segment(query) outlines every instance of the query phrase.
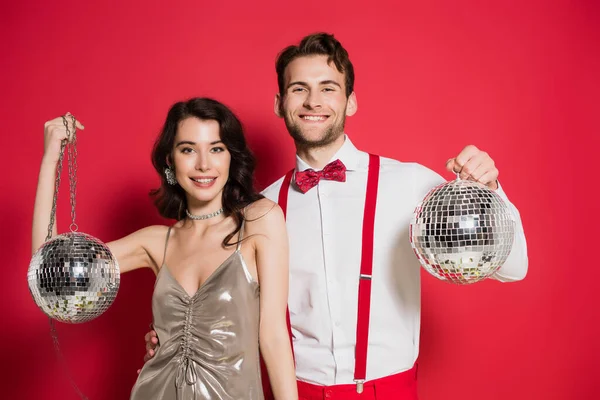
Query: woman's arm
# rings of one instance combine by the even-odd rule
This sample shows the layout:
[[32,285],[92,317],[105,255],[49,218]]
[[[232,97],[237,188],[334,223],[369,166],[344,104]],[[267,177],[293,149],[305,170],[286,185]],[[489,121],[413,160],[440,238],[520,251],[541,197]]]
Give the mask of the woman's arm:
[[165,226],[152,226],[143,228],[120,239],[106,243],[109,248],[119,263],[120,274],[136,269],[144,267],[148,267],[152,269],[157,273],[162,263],[163,251],[168,228]]
[[[32,230],[32,254],[46,241],[55,188],[56,171],[60,154],[61,141],[67,139],[67,132],[61,116],[45,123],[44,130],[44,153],[41,164],[34,206]],[[167,227],[153,226],[139,230],[121,239],[106,244],[118,261],[121,273],[142,267],[158,268],[156,263],[147,248],[160,248],[166,234]],[[73,123],[67,112],[67,120],[71,135],[74,130]],[[56,221],[53,226],[52,237],[57,234]],[[84,129],[83,125],[77,120],[76,125],[78,129]]]
[[289,335],[286,322],[286,313],[288,298],[289,274],[289,261],[288,240],[283,213],[279,206],[267,199],[261,199],[248,208],[247,213],[246,235],[254,235],[257,271],[260,285],[260,321],[259,342],[262,355],[266,365],[274,396],[278,400],[298,399],[295,371]]
[[[45,123],[44,128],[44,153],[41,164],[34,206],[32,233],[32,254],[45,242],[48,231],[55,187],[55,183],[56,171],[60,154],[61,142],[67,139],[67,132],[61,116]],[[67,112],[67,119],[71,136],[74,131],[72,120]],[[52,231],[52,237],[56,235],[57,230],[55,221]],[[78,121],[75,122],[78,129],[84,129],[83,125]]]

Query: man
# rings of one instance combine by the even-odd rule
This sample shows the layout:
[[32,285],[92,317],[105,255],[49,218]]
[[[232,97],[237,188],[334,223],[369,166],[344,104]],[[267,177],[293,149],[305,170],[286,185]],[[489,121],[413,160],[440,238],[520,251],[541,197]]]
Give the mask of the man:
[[[275,97],[275,113],[283,118],[297,148],[296,169],[268,187],[262,194],[280,204],[286,215],[290,244],[290,281],[289,308],[300,399],[416,399],[416,362],[419,346],[420,314],[420,265],[410,246],[408,228],[414,209],[430,189],[445,181],[438,174],[420,165],[371,156],[356,149],[344,131],[345,118],[357,112],[357,99],[353,89],[354,71],[345,48],[331,35],[321,33],[305,37],[298,46],[288,46],[279,56],[276,64],[279,92]],[[448,160],[446,167],[464,179],[479,181],[495,191],[508,202],[497,181],[498,171],[489,155],[473,146],[466,146],[456,158]],[[527,273],[527,253],[525,239],[518,211],[508,203],[517,223],[515,243],[508,259],[492,278],[502,281],[522,280]],[[155,346],[157,337],[152,332],[146,336],[148,348]],[[147,357],[154,353],[149,348]]]

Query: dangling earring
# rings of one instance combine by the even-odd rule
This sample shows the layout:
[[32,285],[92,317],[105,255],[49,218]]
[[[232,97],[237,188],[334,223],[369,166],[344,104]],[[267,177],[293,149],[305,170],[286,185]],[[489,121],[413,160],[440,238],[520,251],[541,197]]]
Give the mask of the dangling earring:
[[170,185],[176,185],[177,183],[174,172],[171,168],[172,167],[166,167],[164,171],[167,183]]

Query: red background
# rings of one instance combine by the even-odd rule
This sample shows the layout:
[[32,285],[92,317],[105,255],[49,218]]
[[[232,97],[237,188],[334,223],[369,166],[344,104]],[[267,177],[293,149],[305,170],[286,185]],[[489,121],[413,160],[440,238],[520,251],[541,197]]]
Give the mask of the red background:
[[[597,265],[596,202],[599,88],[600,8],[597,1],[428,1],[416,2],[326,2],[174,1],[168,6],[156,2],[6,1],[0,6],[1,96],[2,145],[1,245],[4,256],[1,297],[2,326],[0,330],[2,399],[77,399],[54,355],[46,319],[29,296],[25,275],[30,257],[30,228],[36,180],[43,147],[43,123],[70,110],[87,126],[79,136],[79,172],[77,219],[81,230],[108,241],[147,225],[161,222],[146,193],[159,183],[150,164],[150,148],[171,103],[194,96],[212,96],[231,106],[244,122],[250,142],[259,159],[258,184],[261,189],[293,165],[293,145],[282,122],[271,113],[276,84],[274,61],[278,50],[319,29],[335,33],[348,50],[355,65],[359,112],[347,122],[347,131],[359,148],[406,161],[417,161],[443,174],[445,161],[470,142],[489,152],[497,163],[505,190],[521,212],[529,245],[530,273],[522,283],[485,282],[466,287],[451,286],[423,273],[423,316],[419,384],[421,400],[542,399],[599,399],[599,342]],[[108,313],[88,324],[58,326],[63,350],[76,382],[91,399],[127,399],[143,357],[143,336],[151,319],[150,301],[154,276],[147,270],[123,275],[119,296]],[[67,186],[61,187],[59,231],[66,231],[69,221]]]

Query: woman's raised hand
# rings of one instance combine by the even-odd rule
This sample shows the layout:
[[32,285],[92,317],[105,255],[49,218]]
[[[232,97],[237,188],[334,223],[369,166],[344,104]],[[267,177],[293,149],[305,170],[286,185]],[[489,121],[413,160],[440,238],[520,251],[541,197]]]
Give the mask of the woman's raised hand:
[[[47,121],[44,125],[44,152],[43,161],[46,162],[57,163],[59,159],[62,139],[72,140],[75,129],[84,129],[84,126],[68,112],[63,116]],[[67,135],[67,125],[69,129],[69,133]]]

